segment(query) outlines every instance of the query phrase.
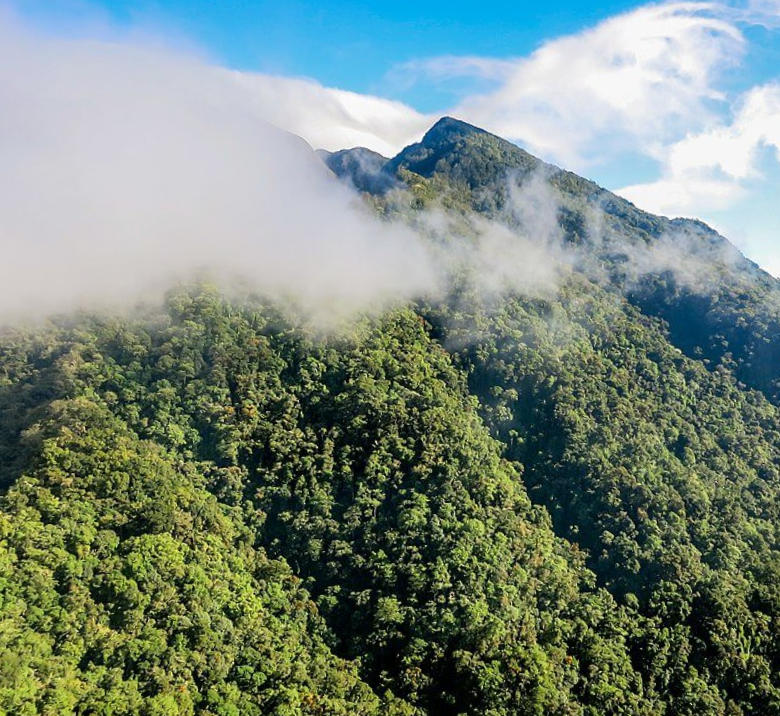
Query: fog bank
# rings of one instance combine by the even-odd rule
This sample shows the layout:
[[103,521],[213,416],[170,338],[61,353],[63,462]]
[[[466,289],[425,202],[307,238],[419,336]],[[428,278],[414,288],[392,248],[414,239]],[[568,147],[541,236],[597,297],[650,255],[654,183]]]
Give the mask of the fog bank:
[[291,295],[312,307],[367,307],[377,302],[414,296],[438,281],[435,269],[421,241],[411,230],[382,223],[366,214],[355,194],[331,177],[302,140],[264,124],[257,98],[227,71],[180,52],[128,43],[44,38],[23,27],[7,15],[0,15],[0,278],[0,321],[81,307],[93,308],[129,299],[203,269],[226,276],[238,273],[272,294]]

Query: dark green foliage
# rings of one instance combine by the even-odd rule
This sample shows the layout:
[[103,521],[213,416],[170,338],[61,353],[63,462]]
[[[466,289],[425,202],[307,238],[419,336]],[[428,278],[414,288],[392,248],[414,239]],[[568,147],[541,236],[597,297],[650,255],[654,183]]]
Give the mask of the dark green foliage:
[[712,367],[722,366],[731,369],[740,381],[762,392],[775,404],[780,403],[780,294],[776,281],[756,267],[748,265],[737,271],[724,272],[717,284],[702,291],[679,282],[669,275],[649,277],[633,290],[630,297],[643,311],[663,318],[669,325],[670,339],[688,355],[704,360]]
[[[507,448],[507,456],[525,465],[524,481],[532,498],[549,508],[557,532],[584,548],[601,584],[624,605],[638,605],[646,632],[631,643],[632,653],[649,656],[642,661],[648,686],[689,699],[692,674],[706,685],[713,704],[673,699],[674,713],[717,713],[730,700],[753,713],[780,713],[779,634],[768,627],[780,618],[774,595],[780,578],[777,550],[780,519],[780,416],[760,394],[742,392],[725,369],[711,373],[670,346],[656,325],[641,318],[634,309],[609,301],[594,285],[576,281],[554,302],[543,305],[518,299],[506,301],[499,310],[467,316],[436,307],[428,314],[446,345],[467,345],[457,351],[473,391],[481,397],[485,419]],[[481,340],[471,343],[476,327]]]

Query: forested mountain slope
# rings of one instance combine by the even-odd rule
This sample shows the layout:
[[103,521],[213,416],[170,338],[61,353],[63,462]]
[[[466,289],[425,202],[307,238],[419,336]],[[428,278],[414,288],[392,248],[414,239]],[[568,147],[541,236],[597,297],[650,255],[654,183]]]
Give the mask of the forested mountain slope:
[[[314,714],[727,716],[780,714],[780,424],[771,359],[776,283],[697,222],[653,218],[579,177],[545,166],[517,147],[454,120],[442,120],[423,140],[391,161],[345,152],[328,164],[348,174],[359,166],[372,205],[386,216],[413,222],[434,206],[460,216],[480,214],[520,232],[522,221],[511,211],[512,187],[541,174],[554,189],[563,241],[576,258],[554,289],[484,295],[465,274],[454,277],[447,291],[355,320],[347,328],[324,333],[289,308],[259,295],[226,294],[208,283],[173,288],[162,306],[120,316],[79,314],[0,331],[0,714]],[[637,270],[638,247],[673,247],[708,277],[707,292],[657,261]],[[750,340],[767,342],[763,374]]]
[[[377,172],[406,180],[422,204],[443,201],[448,207],[466,208],[513,223],[511,189],[540,176],[550,188],[565,242],[580,249],[576,255],[581,269],[608,289],[623,291],[632,303],[648,315],[661,317],[668,323],[671,341],[689,356],[706,360],[711,367],[725,365],[733,369],[740,381],[763,392],[776,404],[780,399],[780,283],[742,255],[728,241],[701,222],[688,219],[668,219],[643,212],[628,201],[575,174],[546,164],[513,144],[464,122],[446,117],[435,124],[418,144],[410,146],[383,165],[372,165]],[[351,176],[352,164],[329,165],[339,176]],[[385,184],[378,191],[364,183],[360,187],[379,195],[388,190]]]
[[[4,586],[10,600],[5,658],[16,679],[13,698],[32,712],[56,699],[85,711],[102,698],[121,704],[122,713],[153,713],[157,699],[183,712],[226,713],[260,696],[259,712],[320,713],[376,708],[376,697],[362,688],[340,657],[356,661],[375,693],[395,705],[394,693],[423,713],[578,712],[582,703],[613,711],[649,709],[624,643],[632,623],[604,590],[595,590],[577,552],[553,534],[545,512],[531,506],[516,470],[481,423],[463,377],[410,309],[361,325],[352,338],[317,341],[262,307],[238,309],[208,291],[170,296],[166,314],[133,323],[93,320],[37,337],[11,333],[4,343],[5,384],[49,398],[23,415],[10,413],[28,447],[28,469],[12,483],[4,499],[4,528],[12,571]],[[26,628],[44,641],[32,655],[16,634]],[[30,618],[29,591],[42,600],[40,617]],[[263,613],[263,590],[273,595],[273,621]],[[66,609],[74,631],[88,633],[76,639],[59,619]],[[318,681],[302,680],[316,657]],[[340,658],[321,652],[326,642]],[[314,617],[313,598],[325,623]],[[207,666],[218,654],[220,670]]]

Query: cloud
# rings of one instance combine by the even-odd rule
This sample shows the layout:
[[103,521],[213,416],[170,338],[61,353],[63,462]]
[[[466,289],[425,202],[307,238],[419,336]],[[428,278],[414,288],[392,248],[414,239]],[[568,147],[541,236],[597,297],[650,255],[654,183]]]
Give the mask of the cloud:
[[759,159],[763,150],[769,147],[780,161],[780,84],[771,83],[750,89],[743,95],[734,111],[730,122],[718,124],[701,132],[691,134],[665,148],[662,155],[663,177],[658,181],[624,187],[619,193],[646,208],[661,213],[691,213],[724,208],[747,196],[745,181],[759,176]]
[[540,170],[520,180],[510,173],[506,178],[506,203],[492,220],[478,214],[464,214],[433,208],[415,217],[416,223],[430,240],[437,265],[442,266],[447,276],[459,283],[465,280],[472,292],[470,299],[477,299],[487,303],[510,292],[526,295],[549,295],[557,290],[574,257],[567,254],[563,246],[564,234],[558,220],[561,205],[558,191],[551,185],[546,171]]
[[762,25],[767,28],[777,28],[780,24],[780,0],[749,0],[746,6],[738,10],[738,16],[745,21],[754,24]]
[[514,72],[517,61],[475,56],[462,56],[450,55],[406,62],[393,68],[388,76],[389,80],[396,85],[408,87],[416,83],[417,79],[422,76],[435,81],[446,80],[452,78],[474,78],[488,81],[494,83],[509,79]]
[[0,254],[0,316],[4,318],[123,300],[146,288],[188,276],[204,267],[215,273],[245,276],[275,295],[292,294],[311,307],[368,307],[372,302],[413,296],[436,284],[436,271],[420,239],[408,229],[376,221],[363,210],[357,197],[329,175],[302,140],[270,127],[263,121],[318,97],[331,103],[312,114],[337,116],[332,132],[361,132],[382,109],[381,102],[330,92],[311,83],[268,83],[265,78],[241,77],[182,53],[129,43],[43,38],[4,17],[0,23]]
[[[326,89],[313,82],[234,73],[182,52],[135,42],[59,39],[36,34],[6,18],[0,18],[0,256],[0,322],[81,308],[117,306],[203,273],[222,281],[247,283],[274,298],[293,299],[322,322],[445,290],[452,276],[465,270],[480,292],[553,290],[557,284],[557,259],[552,245],[557,226],[548,188],[534,183],[511,192],[512,222],[532,228],[532,236],[519,235],[500,223],[474,217],[463,232],[451,231],[438,242],[431,235],[434,214],[417,216],[423,234],[407,225],[376,219],[357,194],[331,175],[303,140],[268,124],[269,120],[303,132],[316,143],[382,136],[386,142],[399,141],[421,118],[392,103]],[[330,117],[324,130],[316,125],[317,118]],[[299,109],[314,101],[311,114]]]
[[741,265],[742,256],[736,248],[728,242],[717,239],[699,227],[694,225],[677,227],[649,242],[628,242],[624,239],[610,242],[610,249],[624,252],[627,260],[621,267],[624,274],[624,289],[630,291],[641,290],[643,279],[660,274],[672,275],[679,286],[683,286],[693,293],[708,294],[714,291],[726,280],[734,280],[735,274],[731,269]]
[[713,114],[713,107],[725,98],[713,82],[719,73],[738,62],[744,50],[744,38],[733,22],[719,12],[720,5],[703,2],[675,2],[646,6],[609,19],[582,33],[547,42],[531,55],[508,62],[473,58],[436,58],[417,65],[430,75],[492,75],[501,86],[493,91],[468,97],[454,110],[455,115],[525,144],[533,151],[576,168],[639,145],[647,151],[692,128],[704,126]]
[[316,148],[335,150],[360,146],[368,148],[387,156],[393,156],[404,147],[418,140],[426,129],[433,123],[434,118],[416,111],[403,103],[372,96],[324,87],[313,80],[272,76],[257,73],[231,72],[232,80],[246,92],[249,100],[265,120],[304,138]]

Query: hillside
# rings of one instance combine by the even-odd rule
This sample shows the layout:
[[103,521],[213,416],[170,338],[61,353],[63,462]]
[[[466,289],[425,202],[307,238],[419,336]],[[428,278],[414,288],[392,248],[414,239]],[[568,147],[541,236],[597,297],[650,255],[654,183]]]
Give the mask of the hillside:
[[[711,367],[728,366],[745,385],[760,390],[776,404],[780,399],[780,283],[738,252],[725,238],[696,219],[670,219],[649,214],[588,180],[545,163],[507,141],[458,120],[444,117],[431,128],[419,144],[408,147],[384,164],[374,163],[374,172],[402,178],[415,187],[423,202],[439,202],[511,221],[510,184],[521,186],[532,177],[542,176],[553,194],[564,240],[582,249],[578,255],[581,271],[608,290],[618,290],[647,315],[661,318],[668,324],[670,341],[691,357],[706,361]],[[329,167],[341,176],[351,175],[349,165]]]
[[324,334],[287,307],[258,295],[228,294],[206,283],[171,288],[163,305],[126,316],[80,314],[0,331],[0,714],[294,714],[735,716],[780,714],[780,423],[777,350],[778,284],[703,224],[652,216],[580,177],[544,164],[516,146],[456,120],[445,119],[392,160],[354,150],[323,156],[331,170],[353,182],[385,218],[413,223],[431,209],[498,222],[519,235],[529,230],[513,207],[513,191],[542,177],[554,198],[562,244],[573,259],[557,286],[545,291],[508,290],[486,298],[463,274],[455,277],[448,292],[360,317],[345,330]]

